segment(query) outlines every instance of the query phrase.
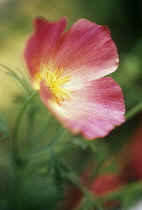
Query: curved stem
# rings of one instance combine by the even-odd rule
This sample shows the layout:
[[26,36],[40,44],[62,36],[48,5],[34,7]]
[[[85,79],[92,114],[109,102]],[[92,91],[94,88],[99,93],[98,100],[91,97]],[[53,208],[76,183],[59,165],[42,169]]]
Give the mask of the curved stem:
[[140,111],[142,111],[142,101],[128,111],[125,116],[127,120],[128,120],[138,113]]
[[12,148],[13,158],[16,163],[19,164],[21,163],[20,156],[18,150],[18,144],[17,139],[18,141],[17,137],[20,124],[22,117],[27,106],[33,99],[37,94],[39,92],[35,91],[25,102],[22,107],[19,113],[15,124],[15,128],[13,133],[12,140],[13,141],[12,144]]

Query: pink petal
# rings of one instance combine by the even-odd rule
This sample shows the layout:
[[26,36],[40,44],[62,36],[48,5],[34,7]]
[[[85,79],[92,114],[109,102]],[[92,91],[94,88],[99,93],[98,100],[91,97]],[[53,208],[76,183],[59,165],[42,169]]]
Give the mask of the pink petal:
[[66,21],[65,16],[58,21],[56,22],[50,22],[43,19],[39,18],[35,20],[35,31],[34,35],[31,36],[28,41],[27,44],[25,51],[25,57],[27,65],[29,69],[29,72],[32,78],[33,78],[36,73],[36,71],[40,71],[40,66],[42,63],[46,64],[48,63],[53,50],[55,45],[62,33],[66,26]]
[[104,137],[113,129],[115,125],[119,125],[125,121],[124,115],[125,111],[125,108],[123,99],[123,95],[121,89],[118,84],[114,82],[112,78],[107,77],[84,83],[84,87],[78,88],[73,94],[73,99],[65,101],[60,106],[56,104],[51,101],[50,93],[43,81],[42,80],[40,94],[41,98],[44,103],[57,118],[73,133],[82,133],[85,138],[89,139],[93,139],[99,137]]
[[73,78],[81,78],[82,82],[83,81],[93,80],[102,77],[115,71],[118,65],[118,57],[116,45],[113,41],[110,36],[110,32],[107,26],[101,26],[89,21],[84,19],[79,19],[68,31],[62,35],[55,48],[54,52],[52,56],[53,62],[53,68],[56,69],[56,67],[63,67],[66,74],[71,71]]

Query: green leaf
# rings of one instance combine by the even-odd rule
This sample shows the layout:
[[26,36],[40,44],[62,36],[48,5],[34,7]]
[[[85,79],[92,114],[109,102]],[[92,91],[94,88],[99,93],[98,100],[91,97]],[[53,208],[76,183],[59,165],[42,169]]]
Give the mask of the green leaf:
[[10,137],[10,133],[9,126],[3,114],[1,112],[0,115],[0,140],[2,140],[6,139]]
[[17,104],[21,104],[25,102],[26,98],[22,95],[18,95],[20,94],[16,95],[13,101],[13,102]]
[[101,169],[101,173],[116,173],[117,172],[118,173],[119,172],[119,168],[117,163],[113,163],[111,164],[110,164],[106,166]]
[[19,184],[18,182],[17,190],[12,192],[12,199],[13,209],[26,210],[32,209],[33,210],[46,209],[53,210],[58,209],[56,205],[62,197],[62,195],[53,181],[53,179],[49,177],[39,176],[35,176],[34,173],[32,177],[25,177]]
[[142,186],[140,185],[138,186],[138,182],[137,182],[133,184],[132,187],[129,185],[128,186],[128,190],[126,187],[126,190],[122,191],[121,196],[122,205],[124,209],[129,210],[131,206],[135,205],[137,201],[138,202],[140,200],[141,200],[142,193],[142,189],[139,186]]
[[94,210],[94,208],[95,206],[97,210],[105,210],[104,206],[103,205],[99,200],[94,194],[92,194],[88,191],[85,195],[83,199],[82,205],[80,209],[83,210]]
[[77,145],[83,149],[84,150],[88,148],[89,146],[88,141],[82,138],[77,138],[77,137],[73,139],[73,143]]
[[98,139],[100,140],[95,140],[94,142],[90,142],[90,149],[91,147],[93,151],[96,158],[99,164],[100,163],[105,162],[106,160],[109,156],[110,155],[108,146],[107,145],[102,139]]
[[4,68],[6,74],[12,78],[12,80],[13,78],[18,87],[26,96],[32,93],[32,90],[27,81],[27,79],[25,75],[18,69],[17,68],[16,72],[12,69],[11,68],[6,66],[7,65],[0,64],[0,66]]

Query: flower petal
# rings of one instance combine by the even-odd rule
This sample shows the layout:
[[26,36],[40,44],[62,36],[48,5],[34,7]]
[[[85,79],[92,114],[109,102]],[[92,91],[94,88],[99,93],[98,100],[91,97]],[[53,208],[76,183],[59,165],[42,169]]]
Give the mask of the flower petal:
[[71,100],[67,100],[63,102],[60,106],[52,102],[45,84],[42,81],[41,86],[40,95],[43,102],[58,119],[73,133],[82,133],[86,139],[93,139],[99,137],[104,137],[113,129],[115,125],[119,125],[125,121],[124,115],[125,111],[125,108],[123,99],[123,95],[121,89],[118,84],[114,82],[112,78],[107,77],[84,83],[84,87],[79,88],[75,91]]
[[53,50],[55,45],[62,33],[66,26],[66,21],[65,16],[58,21],[56,22],[50,22],[45,20],[41,18],[36,19],[35,22],[35,33],[29,38],[26,49],[25,50],[25,57],[26,61],[29,71],[30,74],[33,79],[37,71],[40,71],[40,66],[42,63],[46,64],[48,63]]
[[93,80],[102,77],[115,71],[118,65],[118,57],[116,45],[113,41],[110,36],[110,32],[107,26],[101,26],[89,21],[84,19],[79,19],[68,31],[62,35],[55,48],[54,52],[52,56],[53,60],[53,68],[55,69],[58,67],[63,67],[66,74],[72,73],[73,78],[79,78],[83,81]]

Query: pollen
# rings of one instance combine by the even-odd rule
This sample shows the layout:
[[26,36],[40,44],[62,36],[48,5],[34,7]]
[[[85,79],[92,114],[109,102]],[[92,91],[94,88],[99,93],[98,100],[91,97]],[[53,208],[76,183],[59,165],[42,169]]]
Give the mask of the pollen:
[[46,82],[47,88],[49,88],[52,94],[52,100],[58,104],[59,105],[61,105],[61,101],[62,102],[66,100],[71,100],[72,95],[70,95],[74,92],[65,88],[67,82],[68,83],[70,80],[71,76],[66,76],[64,77],[62,76],[63,72],[63,68],[59,69],[60,68],[56,68],[55,71],[51,71],[49,66],[48,70],[44,68],[43,72],[45,72],[41,74],[37,73],[36,76],[36,81],[38,82],[42,80],[40,79],[44,79]]

